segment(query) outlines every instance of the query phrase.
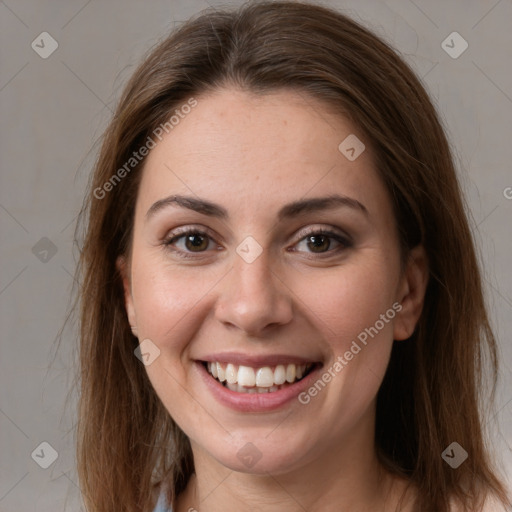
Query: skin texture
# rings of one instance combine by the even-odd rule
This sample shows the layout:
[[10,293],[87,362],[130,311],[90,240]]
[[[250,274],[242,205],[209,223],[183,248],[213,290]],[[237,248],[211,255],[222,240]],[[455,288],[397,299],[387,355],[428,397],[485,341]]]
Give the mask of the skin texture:
[[[281,91],[263,96],[228,88],[197,98],[198,105],[150,152],[144,168],[136,208],[131,257],[119,260],[129,321],[140,341],[148,338],[160,349],[160,355],[146,370],[153,386],[172,417],[192,441],[196,474],[179,500],[178,512],[193,507],[201,511],[279,510],[338,511],[340,502],[350,511],[394,510],[404,483],[383,473],[374,452],[375,399],[388,363],[393,340],[406,340],[412,333],[421,311],[428,273],[424,249],[416,247],[402,270],[396,225],[389,196],[374,167],[370,144],[349,122],[318,101],[290,91]],[[230,351],[252,355],[289,354],[320,362],[329,369],[358,336],[397,302],[403,307],[308,405],[294,400],[273,412],[241,413],[219,403],[198,376],[194,361],[215,352]],[[335,193],[362,202],[368,213],[345,206],[303,214],[279,221],[276,214],[285,204],[304,199],[327,197]],[[204,199],[224,207],[230,216],[222,220],[174,205],[166,206],[147,218],[146,213],[156,201],[177,194]],[[193,257],[184,259],[164,244],[184,225],[208,231],[212,239],[204,241],[205,252],[192,252],[181,237],[171,246]],[[318,253],[307,236],[321,228],[348,235],[352,242],[348,247],[329,237]],[[365,142],[366,150],[354,161],[349,161],[337,148],[350,133]],[[235,250],[246,236],[252,236],[264,250],[256,260],[248,264]],[[259,462],[249,470],[236,454],[249,441],[262,453]]]

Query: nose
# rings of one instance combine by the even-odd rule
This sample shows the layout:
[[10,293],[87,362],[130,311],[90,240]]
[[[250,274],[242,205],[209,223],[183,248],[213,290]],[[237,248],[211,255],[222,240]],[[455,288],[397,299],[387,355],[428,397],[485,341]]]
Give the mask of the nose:
[[248,263],[241,258],[236,256],[234,265],[225,280],[216,304],[215,313],[217,320],[228,326],[236,328],[251,336],[261,336],[278,326],[283,326],[290,322],[293,316],[291,292],[284,283],[282,278],[272,268],[268,255],[265,250],[255,261]]

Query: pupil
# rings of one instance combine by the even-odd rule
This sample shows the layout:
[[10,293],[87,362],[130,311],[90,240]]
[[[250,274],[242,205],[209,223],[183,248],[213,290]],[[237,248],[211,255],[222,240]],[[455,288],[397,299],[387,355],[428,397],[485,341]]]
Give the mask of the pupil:
[[329,239],[325,235],[321,235],[317,236],[313,235],[309,237],[310,241],[310,247],[313,251],[318,252],[322,252],[317,250],[319,249],[328,249],[330,244],[329,243]]

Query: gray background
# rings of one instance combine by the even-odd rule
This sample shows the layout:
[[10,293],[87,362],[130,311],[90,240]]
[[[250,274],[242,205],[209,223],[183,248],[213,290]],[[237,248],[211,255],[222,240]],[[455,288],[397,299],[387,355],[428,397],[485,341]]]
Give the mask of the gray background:
[[[221,2],[193,0],[111,1],[0,0],[1,45],[0,106],[1,110],[0,247],[0,309],[2,332],[0,348],[0,508],[1,512],[79,510],[80,503],[74,466],[73,409],[76,397],[71,394],[64,408],[73,373],[71,356],[77,341],[71,328],[65,331],[61,351],[53,353],[54,342],[69,304],[74,262],[72,244],[75,220],[101,135],[122,87],[142,55],[180,21],[202,9]],[[502,360],[496,412],[489,426],[503,467],[512,481],[512,347],[509,339],[512,326],[511,221],[512,213],[511,132],[512,110],[512,0],[458,1],[425,0],[333,1],[323,3],[340,8],[374,30],[398,49],[421,77],[437,105],[456,153],[462,183],[472,211],[472,221],[483,264],[492,321],[499,339]],[[45,30],[58,42],[58,50],[43,60],[30,45]],[[458,58],[449,57],[440,44],[456,30],[470,45]],[[46,441],[58,452],[58,459],[45,470],[33,460],[49,460],[49,451],[37,447]]]

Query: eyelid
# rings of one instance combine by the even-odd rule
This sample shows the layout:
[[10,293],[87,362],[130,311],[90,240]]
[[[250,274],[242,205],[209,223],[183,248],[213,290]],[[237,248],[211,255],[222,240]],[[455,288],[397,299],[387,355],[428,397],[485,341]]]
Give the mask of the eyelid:
[[188,225],[182,226],[176,228],[171,231],[166,233],[162,240],[163,243],[167,243],[175,239],[180,237],[191,233],[195,233],[199,234],[206,235],[214,241],[217,242],[216,237],[217,235],[210,229],[202,225]]

